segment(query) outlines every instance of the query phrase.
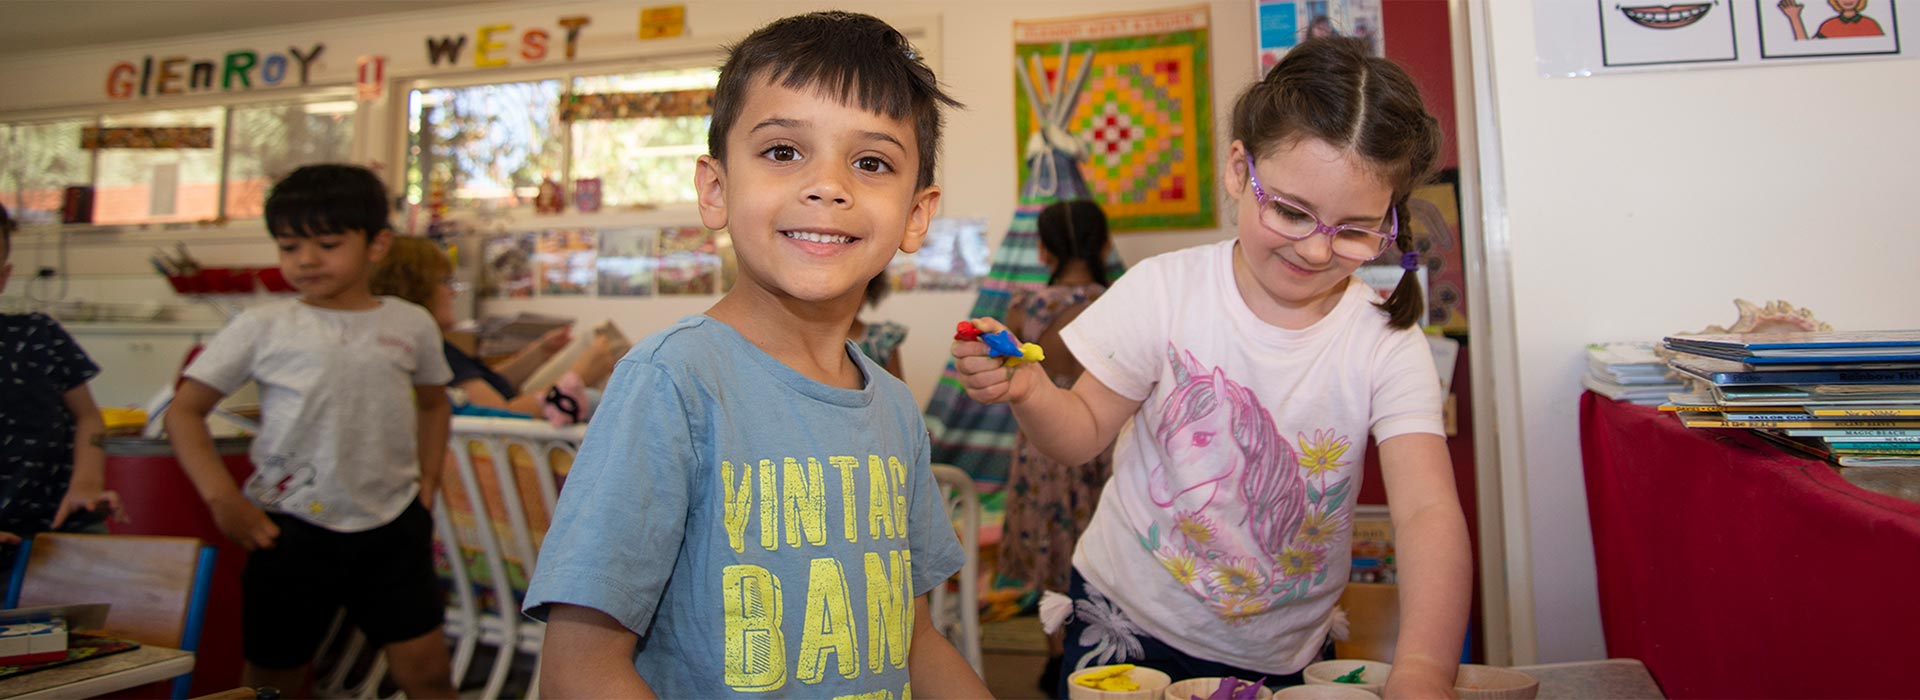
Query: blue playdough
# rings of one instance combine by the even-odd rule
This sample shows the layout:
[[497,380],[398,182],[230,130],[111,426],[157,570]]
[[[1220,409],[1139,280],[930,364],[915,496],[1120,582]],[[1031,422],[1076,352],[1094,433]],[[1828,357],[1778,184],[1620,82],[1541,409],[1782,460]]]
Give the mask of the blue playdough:
[[1019,344],[1010,331],[1003,331],[983,335],[981,339],[989,348],[989,356],[997,358],[1018,358],[1023,356]]

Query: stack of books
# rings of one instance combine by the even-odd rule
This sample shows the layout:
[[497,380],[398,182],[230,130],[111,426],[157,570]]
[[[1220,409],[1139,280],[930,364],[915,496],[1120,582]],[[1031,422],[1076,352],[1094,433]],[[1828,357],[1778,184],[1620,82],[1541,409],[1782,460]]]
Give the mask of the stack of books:
[[1694,391],[1674,394],[1661,408],[1673,412],[1687,428],[1746,428],[1776,443],[1841,466],[1920,466],[1920,331],[1681,335],[1665,338],[1665,347],[1672,352],[1671,368],[1693,381]]
[[1655,353],[1652,343],[1596,343],[1588,346],[1588,367],[1582,383],[1586,388],[1613,400],[1645,405],[1658,405],[1667,399],[1670,394],[1685,389],[1681,380],[1670,371],[1665,361]]

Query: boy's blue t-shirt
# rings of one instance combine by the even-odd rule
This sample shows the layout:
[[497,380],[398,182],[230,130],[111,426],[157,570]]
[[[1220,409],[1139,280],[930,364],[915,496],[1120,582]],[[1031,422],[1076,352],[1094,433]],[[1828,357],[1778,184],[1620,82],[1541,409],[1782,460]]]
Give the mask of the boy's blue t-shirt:
[[906,386],[847,346],[867,380],[863,390],[840,389],[812,381],[761,351],[725,323],[695,315],[641,342],[619,363],[572,467],[528,593],[525,610],[543,620],[552,602],[602,610],[641,637],[633,663],[641,676],[662,697],[909,695],[906,660],[914,619],[914,600],[960,569],[964,556],[929,467],[929,440],[919,410]]

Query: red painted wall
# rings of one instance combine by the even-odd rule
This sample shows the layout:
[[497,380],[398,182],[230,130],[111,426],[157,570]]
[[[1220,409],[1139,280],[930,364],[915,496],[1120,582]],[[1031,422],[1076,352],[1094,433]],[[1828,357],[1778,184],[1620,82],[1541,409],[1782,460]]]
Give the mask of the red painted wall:
[[1440,164],[1442,168],[1458,167],[1458,145],[1454,109],[1452,54],[1448,0],[1383,0],[1382,8],[1386,55],[1409,72],[1418,85],[1431,113],[1438,119],[1445,138]]

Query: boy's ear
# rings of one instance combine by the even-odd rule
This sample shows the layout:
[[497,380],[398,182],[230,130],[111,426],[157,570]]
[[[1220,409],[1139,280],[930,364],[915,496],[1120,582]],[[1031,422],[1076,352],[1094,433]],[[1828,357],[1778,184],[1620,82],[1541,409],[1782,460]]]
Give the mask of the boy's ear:
[[368,263],[376,263],[382,261],[391,249],[394,235],[392,229],[384,229],[370,238],[368,244]]
[[914,253],[922,246],[930,226],[931,219],[937,212],[942,193],[939,185],[930,185],[915,195],[913,207],[910,212],[900,250],[907,253]]
[[727,213],[725,193],[725,183],[726,175],[724,163],[710,155],[701,155],[696,162],[695,183],[699,213],[703,226],[711,230],[725,229],[727,225]]

